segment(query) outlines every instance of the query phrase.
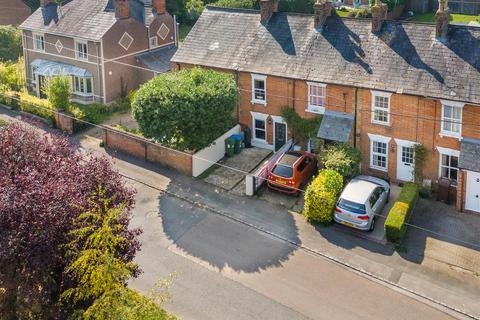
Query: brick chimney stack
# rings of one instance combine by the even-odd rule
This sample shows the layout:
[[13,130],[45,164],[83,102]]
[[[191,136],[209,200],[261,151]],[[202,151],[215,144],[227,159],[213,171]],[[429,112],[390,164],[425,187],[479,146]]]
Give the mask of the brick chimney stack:
[[264,23],[268,22],[268,21],[272,15],[274,13],[278,12],[278,0],[261,0],[260,3],[260,8],[261,22]]
[[162,14],[166,12],[166,0],[153,0],[152,5],[153,12],[158,15]]
[[115,0],[115,16],[117,20],[122,19],[126,19],[130,18],[130,1],[128,0]]
[[451,20],[450,11],[448,7],[448,0],[439,0],[439,8],[437,12],[436,13],[436,38],[439,39],[443,39],[447,38],[449,21],[450,22]]
[[317,0],[315,4],[314,5],[314,28],[317,29],[321,29],[325,23],[328,16],[329,17],[330,16],[333,8],[332,2],[328,0]]
[[380,0],[376,0],[375,5],[371,7],[372,23],[372,27],[371,32],[375,33],[380,31],[384,22],[387,18],[388,8],[387,4],[384,3]]

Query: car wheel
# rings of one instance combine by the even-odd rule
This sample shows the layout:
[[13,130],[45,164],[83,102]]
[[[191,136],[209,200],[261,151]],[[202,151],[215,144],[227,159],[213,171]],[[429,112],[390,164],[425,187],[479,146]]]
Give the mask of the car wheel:
[[376,219],[377,218],[373,217],[369,230],[369,232],[372,232],[373,231],[375,226],[375,221]]

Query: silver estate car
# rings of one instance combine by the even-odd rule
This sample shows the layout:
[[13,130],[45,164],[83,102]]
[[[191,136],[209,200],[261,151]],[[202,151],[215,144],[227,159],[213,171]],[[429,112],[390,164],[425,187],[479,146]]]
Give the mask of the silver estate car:
[[362,230],[369,231],[373,231],[375,224],[375,214],[381,214],[382,210],[389,199],[390,189],[389,183],[379,178],[368,176],[357,176],[349,182],[340,196],[335,208],[334,219],[338,223]]

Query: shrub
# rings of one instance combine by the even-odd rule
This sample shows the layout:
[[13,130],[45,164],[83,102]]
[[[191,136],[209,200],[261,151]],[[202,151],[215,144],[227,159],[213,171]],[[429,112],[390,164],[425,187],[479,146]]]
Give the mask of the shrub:
[[6,126],[9,122],[3,119],[0,119],[0,127]]
[[[388,11],[394,10],[393,9],[397,6],[402,5],[406,2],[403,0],[382,0],[382,2],[387,4],[388,6]],[[370,0],[370,6],[374,6],[376,0]]]
[[24,71],[24,66],[23,57],[16,63],[9,63],[11,62],[1,63],[0,61],[0,85],[4,91],[9,91],[11,90],[16,91],[20,91],[24,86],[24,77],[23,79]]
[[63,110],[67,110],[70,104],[70,100],[72,92],[71,85],[69,77],[65,76],[56,76],[46,81],[42,89],[48,97],[51,106],[56,109]]
[[344,177],[349,178],[356,176],[360,173],[360,164],[362,159],[360,151],[354,148],[346,143],[337,143],[337,144],[327,147],[322,154],[322,159],[321,159],[323,166],[327,169],[334,170],[339,173]]
[[17,61],[22,53],[22,40],[21,31],[17,27],[9,26],[0,26],[0,61]]
[[21,110],[35,115],[40,117],[46,120],[52,125],[54,121],[54,111],[50,104],[48,100],[39,98],[31,95],[27,91],[23,91],[19,93],[19,97],[20,101],[19,106]]
[[316,223],[320,223],[327,224],[333,222],[333,212],[338,194],[339,194],[343,186],[343,177],[338,173],[332,170],[323,170],[310,184],[307,188],[305,195],[305,204],[303,213],[308,221]]
[[400,193],[395,203],[389,213],[386,220],[385,225],[385,229],[386,235],[388,240],[394,242],[400,242],[405,234],[407,227],[406,223],[411,212],[414,208],[418,199],[418,186],[414,183],[409,182],[405,184]]
[[212,2],[212,6],[224,7],[231,8],[238,8],[251,9],[256,8],[256,1],[252,0],[219,0],[213,3]]
[[135,95],[132,105],[132,113],[138,123],[140,131],[148,138],[152,138],[165,145],[180,150],[196,150],[204,148],[233,126],[233,113],[238,97],[238,91],[236,83],[232,75],[211,70],[196,68],[192,68],[169,73],[165,73],[158,76],[141,86]]

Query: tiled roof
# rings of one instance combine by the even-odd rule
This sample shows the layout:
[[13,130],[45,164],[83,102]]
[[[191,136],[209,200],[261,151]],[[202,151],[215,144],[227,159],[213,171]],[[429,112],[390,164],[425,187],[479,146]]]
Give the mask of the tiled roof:
[[480,27],[450,26],[448,41],[443,43],[435,39],[435,25],[393,21],[386,22],[378,34],[371,33],[371,19],[353,19],[334,16],[328,18],[321,32],[314,29],[313,15],[275,13],[266,25],[260,23],[259,11],[251,10],[207,7],[173,58],[174,62],[199,65],[314,81],[352,86],[475,103],[480,105]]
[[136,56],[146,67],[153,70],[157,73],[162,73],[170,71],[171,67],[171,63],[170,63],[172,56],[176,53],[177,47],[173,44],[167,46],[150,51]]
[[26,20],[21,24],[20,28],[32,30],[40,32],[65,35],[98,41],[100,40],[116,21],[114,12],[105,10],[109,0],[74,0],[58,8],[58,14],[59,20],[56,25],[53,21],[46,25],[44,23],[41,8],[37,10]]
[[335,141],[344,142],[348,142],[353,128],[354,118],[352,114],[350,114],[326,110],[321,122],[317,135],[318,138]]
[[458,166],[460,168],[472,171],[480,172],[480,140],[476,139],[468,138],[463,138],[461,142],[461,148],[459,162]]

